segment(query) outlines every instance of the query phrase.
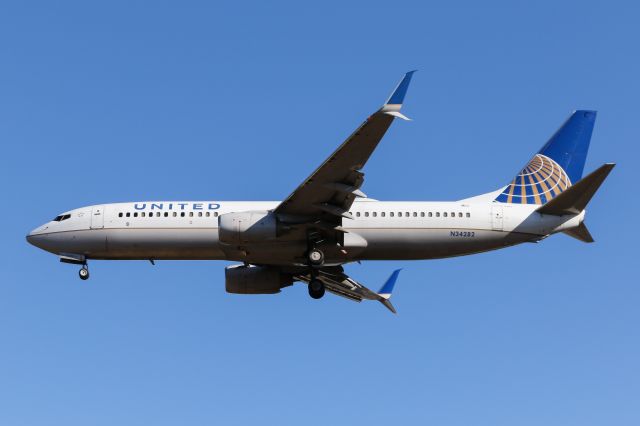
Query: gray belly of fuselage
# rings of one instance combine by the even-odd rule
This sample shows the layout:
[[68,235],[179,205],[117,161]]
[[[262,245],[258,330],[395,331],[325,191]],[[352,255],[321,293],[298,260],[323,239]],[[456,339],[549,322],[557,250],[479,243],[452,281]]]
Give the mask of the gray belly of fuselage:
[[223,260],[225,257],[219,246],[217,229],[184,229],[142,228],[114,229],[104,228],[98,229],[63,232],[49,235],[46,244],[52,248],[47,250],[62,253],[84,254],[87,258],[98,259],[120,259],[125,260],[146,259],[169,260]]
[[[45,249],[59,254],[64,253],[84,254],[87,258],[97,259],[212,260],[227,260],[262,263],[287,264],[304,255],[304,248],[299,245],[261,244],[236,251],[224,250],[219,241],[217,228],[174,228],[170,229],[156,228],[126,228],[122,229],[105,228],[48,234]],[[403,260],[430,259],[457,256],[496,249],[536,239],[534,235],[493,230],[456,230],[432,228],[399,229],[389,228],[361,228],[350,230],[357,233],[367,241],[367,246],[356,255],[335,260],[339,263],[357,260]]]
[[412,260],[445,258],[493,250],[539,238],[533,235],[495,230],[475,230],[435,228],[397,229],[386,228],[384,229],[361,229],[355,230],[370,243],[356,260]]

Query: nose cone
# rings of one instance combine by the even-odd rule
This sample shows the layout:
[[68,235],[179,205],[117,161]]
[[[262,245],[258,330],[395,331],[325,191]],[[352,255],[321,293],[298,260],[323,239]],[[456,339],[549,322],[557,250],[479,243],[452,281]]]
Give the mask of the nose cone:
[[47,239],[46,231],[47,227],[45,226],[41,226],[31,231],[26,237],[27,242],[32,245],[36,246],[36,247],[44,249],[44,245]]

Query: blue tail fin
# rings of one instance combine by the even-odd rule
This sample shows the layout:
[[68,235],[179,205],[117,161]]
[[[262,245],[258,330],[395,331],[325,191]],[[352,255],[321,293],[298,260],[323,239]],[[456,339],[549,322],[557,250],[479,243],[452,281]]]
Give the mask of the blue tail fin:
[[499,202],[523,204],[544,204],[577,182],[581,179],[596,117],[596,111],[577,110],[568,119],[495,200]]

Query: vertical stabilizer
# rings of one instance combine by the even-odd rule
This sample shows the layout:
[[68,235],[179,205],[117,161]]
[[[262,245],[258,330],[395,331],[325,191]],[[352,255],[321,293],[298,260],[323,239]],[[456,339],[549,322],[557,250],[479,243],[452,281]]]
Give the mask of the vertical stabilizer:
[[579,110],[574,112],[541,149],[503,191],[495,200],[499,202],[521,204],[544,204],[560,194],[581,179],[596,118],[596,111]]

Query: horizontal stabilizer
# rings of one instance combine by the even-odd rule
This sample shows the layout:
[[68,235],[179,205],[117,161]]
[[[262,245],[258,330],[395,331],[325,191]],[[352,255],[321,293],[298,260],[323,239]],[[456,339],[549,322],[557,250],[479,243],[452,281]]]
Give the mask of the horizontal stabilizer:
[[566,215],[573,215],[581,213],[585,208],[593,196],[615,165],[614,163],[607,163],[579,181],[536,210],[539,214],[546,214],[559,216]]
[[578,227],[572,228],[562,232],[567,235],[586,243],[590,243],[594,242],[594,240],[586,226],[583,221]]

